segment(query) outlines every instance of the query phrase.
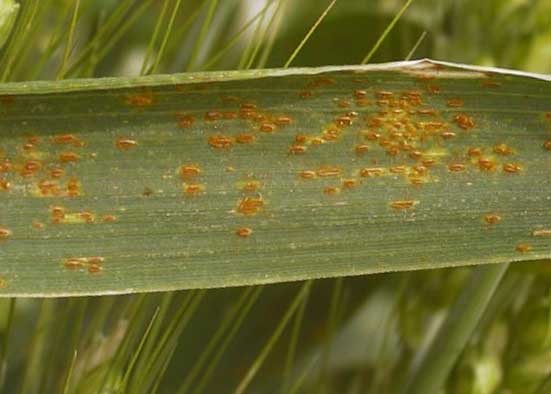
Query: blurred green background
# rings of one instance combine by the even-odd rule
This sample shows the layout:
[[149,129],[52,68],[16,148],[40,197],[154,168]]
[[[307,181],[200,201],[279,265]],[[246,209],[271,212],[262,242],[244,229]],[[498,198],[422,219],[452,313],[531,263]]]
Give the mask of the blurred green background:
[[[281,67],[329,2],[320,0],[244,1],[83,0],[80,6],[68,65],[60,67],[76,1],[43,0],[22,2],[19,18],[33,16],[28,27],[17,25],[15,29],[28,29],[4,80],[18,81],[67,77],[95,77],[263,67]],[[158,304],[162,306],[149,341],[149,358],[137,361],[127,392],[176,393],[207,349],[208,341],[226,321],[239,297],[255,301],[249,289],[207,290],[193,314],[182,307],[192,292],[71,299],[41,300],[0,300],[1,393],[61,393],[72,366],[70,392],[88,393],[117,391]],[[305,307],[293,365],[287,376],[283,372],[292,335],[293,321],[286,327],[247,393],[280,393],[284,375],[293,381],[305,375],[300,393],[395,393],[403,383],[407,366],[425,349],[432,334],[463,287],[470,269],[464,268],[315,281]],[[408,8],[370,62],[403,61],[424,32],[427,33],[412,56],[551,74],[551,0],[416,0]],[[511,267],[443,392],[448,393],[548,393],[551,370],[551,265],[547,263],[522,263]],[[357,64],[363,59],[405,2],[396,0],[339,0],[296,58],[291,66]],[[302,283],[266,286],[241,321],[233,320],[222,336],[227,337],[234,326],[236,334],[225,349],[218,342],[219,364],[210,359],[206,364],[214,367],[203,387],[195,379],[188,392],[232,393],[276,328]],[[163,35],[170,24],[172,8],[177,5],[172,31],[163,45]],[[158,37],[150,49],[151,38],[162,14]],[[255,23],[239,35],[240,29],[256,15]],[[188,316],[185,326],[178,326]]]

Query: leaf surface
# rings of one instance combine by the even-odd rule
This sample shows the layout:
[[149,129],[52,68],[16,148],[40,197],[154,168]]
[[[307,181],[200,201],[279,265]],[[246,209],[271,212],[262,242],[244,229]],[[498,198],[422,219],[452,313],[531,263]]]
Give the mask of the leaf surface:
[[0,85],[0,294],[6,296],[52,296],[121,293],[234,286],[382,272],[551,258],[551,85],[547,77],[462,66],[425,60],[381,65],[202,73],[128,78],[17,83]]

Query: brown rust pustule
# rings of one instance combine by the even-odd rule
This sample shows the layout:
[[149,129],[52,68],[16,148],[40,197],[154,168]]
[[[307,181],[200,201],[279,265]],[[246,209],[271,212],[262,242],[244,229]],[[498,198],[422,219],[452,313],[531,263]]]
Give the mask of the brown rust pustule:
[[10,238],[12,234],[12,231],[9,229],[8,228],[0,227],[0,240],[4,240]]
[[528,244],[524,243],[521,243],[516,245],[516,251],[520,253],[527,253],[531,251],[532,250],[532,246]]
[[497,223],[501,222],[502,219],[500,215],[491,213],[493,214],[487,214],[483,216],[484,221],[488,224],[493,225],[497,224]]
[[212,147],[218,149],[230,149],[233,144],[233,140],[229,137],[222,135],[213,135],[215,136],[210,136],[208,139],[208,144]]
[[247,238],[251,236],[253,232],[254,231],[250,228],[246,227],[241,227],[236,230],[236,235],[241,238]]
[[475,122],[473,118],[467,115],[463,114],[459,114],[454,117],[454,119],[455,123],[461,128],[465,130],[467,130],[471,129],[475,126]]
[[201,169],[198,165],[194,164],[184,164],[186,165],[182,165],[179,169],[179,173],[182,179],[184,180],[188,180],[198,176],[202,173]]
[[390,206],[395,209],[400,210],[405,210],[413,208],[413,207],[419,203],[419,201],[413,200],[398,200],[390,202]]
[[242,199],[238,202],[237,212],[246,215],[253,215],[259,213],[263,209],[264,205],[264,200],[260,197],[255,198],[251,197],[246,197]]

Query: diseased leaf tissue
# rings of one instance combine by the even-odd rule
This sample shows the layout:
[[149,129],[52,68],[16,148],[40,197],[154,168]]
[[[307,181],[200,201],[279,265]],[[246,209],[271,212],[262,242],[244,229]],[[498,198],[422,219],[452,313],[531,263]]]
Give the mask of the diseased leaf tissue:
[[324,69],[318,73],[295,71],[286,74],[265,72],[257,78],[215,77],[173,77],[170,83],[150,78],[135,86],[87,87],[76,82],[38,86],[33,94],[19,94],[15,84],[0,88],[0,260],[1,292],[6,295],[69,295],[238,285],[408,269],[547,258],[551,257],[551,83],[531,78],[456,68],[428,62],[414,62],[388,68]]

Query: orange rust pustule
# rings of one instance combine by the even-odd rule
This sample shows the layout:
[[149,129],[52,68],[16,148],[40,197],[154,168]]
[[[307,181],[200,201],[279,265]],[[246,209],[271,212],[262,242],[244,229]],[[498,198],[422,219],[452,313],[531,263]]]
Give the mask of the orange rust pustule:
[[195,122],[195,118],[193,116],[185,114],[180,114],[180,113],[176,115],[178,126],[181,128],[188,128],[192,127]]
[[533,236],[540,237],[551,237],[551,230],[547,229],[542,229],[538,230],[534,230],[532,233]]
[[390,202],[390,206],[395,209],[400,210],[404,210],[413,208],[413,207],[419,203],[419,201],[413,200],[398,200]]
[[235,142],[239,144],[250,144],[254,142],[256,138],[255,135],[246,133],[240,133],[242,134],[238,134],[235,139]]
[[461,128],[465,130],[467,130],[471,129],[475,126],[475,122],[473,118],[467,115],[463,114],[457,114],[454,118],[455,123]]
[[3,240],[8,238],[12,235],[12,231],[6,228],[0,227],[0,240]]
[[294,144],[289,149],[289,153],[292,154],[296,155],[297,154],[301,154],[305,153],[307,149],[306,146],[302,145]]
[[323,193],[327,195],[335,195],[339,193],[340,191],[341,190],[337,187],[332,186],[328,186],[323,189]]
[[231,120],[236,119],[240,116],[239,115],[237,112],[233,111],[222,111],[222,118],[226,120]]
[[452,98],[454,99],[449,99],[447,102],[447,106],[450,107],[462,107],[464,104],[464,100],[456,98]]
[[325,143],[326,141],[321,137],[314,137],[310,139],[310,144],[313,145],[321,145]]
[[45,196],[51,195],[52,196],[56,196],[60,194],[58,184],[49,180],[40,180],[42,181],[38,182],[38,187],[42,195]]
[[117,139],[115,143],[116,147],[120,150],[128,150],[137,147],[138,144],[136,140],[122,137],[117,138]]
[[381,91],[375,91],[375,96],[379,99],[390,99],[394,97],[394,93],[390,91],[379,90]]
[[260,182],[256,181],[251,181],[247,182],[243,185],[242,190],[248,192],[253,192],[257,191],[260,187]]
[[348,126],[352,124],[352,117],[344,115],[342,116],[340,116],[335,119],[335,124],[339,127],[344,127]]
[[342,182],[342,187],[346,189],[352,189],[356,187],[358,183],[355,179],[344,179]]
[[52,142],[59,145],[71,145],[75,147],[80,147],[84,146],[84,143],[77,137],[73,134],[63,134],[59,135],[56,135],[52,137]]
[[350,100],[344,99],[342,99],[337,101],[337,106],[341,108],[349,108],[352,104]]
[[110,222],[114,222],[117,221],[117,217],[115,215],[109,214],[105,214],[107,215],[103,215],[101,219],[103,223],[104,222],[106,223]]
[[362,155],[368,152],[369,150],[369,146],[365,144],[359,144],[361,145],[356,145],[355,150],[356,154],[361,155]]
[[223,117],[221,112],[217,111],[209,111],[205,113],[204,119],[207,121],[215,121],[220,119]]
[[485,222],[491,225],[494,225],[498,223],[502,220],[501,216],[500,216],[496,214],[485,214],[483,218]]
[[543,146],[545,149],[551,151],[551,139],[547,141],[546,141]]
[[423,166],[427,167],[431,167],[435,166],[437,162],[436,161],[435,159],[423,159],[421,162]]
[[187,165],[182,165],[179,169],[179,173],[182,179],[187,180],[191,179],[200,175],[202,171],[201,170],[199,166],[195,164],[185,164]]
[[238,228],[235,232],[237,236],[243,238],[247,238],[252,235],[253,231],[251,228],[245,227],[240,227],[242,228]]
[[64,152],[59,153],[58,158],[59,162],[64,163],[77,162],[80,158],[80,156],[74,152],[68,151]]
[[66,269],[75,270],[81,270],[85,269],[91,274],[95,274],[101,272],[103,269],[104,258],[99,256],[94,256],[90,257],[72,257],[64,259],[63,264]]
[[80,187],[80,183],[76,177],[71,177],[68,182],[67,185],[67,195],[70,197],[75,197],[80,195],[81,193]]
[[414,176],[423,176],[427,174],[429,170],[429,168],[423,165],[417,165],[412,167],[412,171]]
[[341,170],[339,167],[327,166],[323,166],[325,167],[320,167],[317,171],[317,175],[320,177],[331,177],[338,176],[341,174]]
[[475,147],[468,148],[467,155],[471,157],[476,157],[481,156],[482,152],[483,151],[479,148]]
[[515,174],[520,172],[522,168],[520,164],[516,163],[504,163],[502,167],[504,172],[508,173]]
[[52,222],[56,223],[60,223],[65,217],[65,211],[63,207],[56,206],[52,206],[50,210],[51,215],[52,219]]
[[268,132],[273,132],[276,130],[277,126],[273,123],[262,123],[259,127],[259,129],[260,131],[270,133]]
[[520,253],[527,253],[531,251],[532,250],[532,246],[528,244],[524,243],[523,243],[516,245],[516,251]]
[[478,166],[480,170],[485,171],[494,171],[496,167],[496,163],[492,160],[487,158],[480,158],[478,161]]
[[101,265],[97,264],[90,264],[88,267],[88,273],[92,274],[96,274],[102,271],[103,271],[103,267]]
[[62,178],[65,172],[62,168],[56,168],[58,167],[50,169],[50,177],[53,178]]
[[313,179],[317,177],[317,175],[315,171],[309,170],[304,170],[299,172],[299,176],[303,179]]
[[465,165],[460,163],[452,163],[448,165],[448,167],[449,171],[454,172],[460,172],[465,170]]
[[404,166],[393,166],[389,168],[389,172],[397,174],[405,173],[407,168]]
[[383,175],[384,171],[384,169],[382,168],[378,168],[373,167],[369,168],[362,168],[360,171],[360,176],[364,177],[368,177],[379,176]]
[[201,194],[205,191],[205,186],[202,184],[185,184],[184,187],[184,191],[187,195],[194,196]]
[[33,229],[37,230],[41,230],[44,229],[45,225],[41,222],[35,221],[33,221],[31,225]]
[[34,175],[42,168],[42,164],[40,161],[36,160],[27,160],[23,166],[21,170],[20,175],[24,177],[29,177]]
[[250,197],[246,197],[240,200],[237,208],[237,212],[246,215],[252,215],[256,214],[262,210],[264,206],[264,200],[260,197],[256,198]]
[[216,135],[214,136],[210,136],[208,139],[208,144],[214,148],[219,149],[230,149],[233,144],[233,140],[229,137],[221,135]]
[[80,218],[89,224],[93,223],[95,221],[95,217],[93,213],[86,211],[84,211],[79,213]]
[[510,147],[503,143],[494,146],[493,151],[498,154],[503,155],[509,155],[513,154],[513,150]]
[[441,92],[441,88],[439,86],[435,85],[428,85],[426,89],[428,93],[433,94],[439,94]]
[[381,134],[380,134],[375,131],[366,131],[368,132],[363,132],[364,137],[370,141],[377,141],[381,136]]
[[0,179],[0,191],[7,191],[11,188],[11,184],[8,180],[4,179]]
[[153,93],[147,92],[149,93],[139,94],[134,94],[126,96],[126,100],[125,98],[126,103],[132,106],[141,107],[145,107],[153,105],[155,103],[155,99]]
[[289,125],[293,123],[293,121],[292,117],[283,115],[275,118],[274,123],[279,126],[284,126]]
[[10,172],[13,168],[13,167],[12,163],[8,160],[7,159],[2,162],[0,162],[0,172]]

